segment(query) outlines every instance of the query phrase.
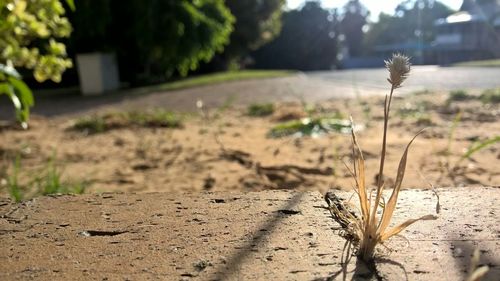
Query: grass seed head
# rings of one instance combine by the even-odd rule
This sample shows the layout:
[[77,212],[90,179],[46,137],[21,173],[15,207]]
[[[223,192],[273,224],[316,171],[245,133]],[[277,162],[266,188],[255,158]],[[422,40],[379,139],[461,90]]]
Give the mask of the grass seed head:
[[409,75],[410,69],[411,69],[410,58],[404,55],[400,54],[393,54],[391,59],[385,61],[385,65],[388,70],[390,74],[390,78],[388,78],[389,83],[395,88],[399,88],[404,81]]

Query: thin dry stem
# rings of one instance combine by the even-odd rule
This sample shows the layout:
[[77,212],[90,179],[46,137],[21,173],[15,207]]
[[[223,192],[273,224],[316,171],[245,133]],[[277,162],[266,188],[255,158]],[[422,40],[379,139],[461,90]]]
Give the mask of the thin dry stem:
[[387,136],[390,107],[393,94],[396,87],[392,84],[391,89],[389,96],[386,95],[384,105],[384,124],[383,137],[381,154],[380,161],[379,171],[377,185],[377,190],[376,197],[371,216],[371,223],[375,225],[376,217],[376,213],[378,206],[380,202],[380,198],[382,194],[382,187],[384,184],[384,180],[383,182],[384,174],[383,176],[384,171],[386,151]]

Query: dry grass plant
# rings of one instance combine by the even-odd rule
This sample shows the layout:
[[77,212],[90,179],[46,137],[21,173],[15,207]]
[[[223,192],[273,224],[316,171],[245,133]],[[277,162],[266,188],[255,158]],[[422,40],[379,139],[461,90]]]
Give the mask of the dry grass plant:
[[409,148],[412,143],[419,133],[410,141],[405,150],[399,163],[396,179],[391,187],[392,193],[388,201],[385,200],[382,194],[385,186],[384,177],[384,168],[386,153],[387,134],[390,110],[391,103],[394,91],[400,87],[409,74],[410,70],[409,58],[400,54],[395,54],[391,59],[385,62],[387,68],[390,74],[388,80],[391,85],[390,95],[386,95],[384,106],[384,123],[382,149],[380,159],[379,173],[374,199],[371,191],[367,189],[365,171],[365,165],[362,151],[358,143],[354,128],[352,131],[352,138],[353,148],[352,152],[353,162],[353,169],[348,168],[355,182],[355,188],[359,201],[361,216],[357,216],[354,212],[345,210],[347,209],[339,204],[330,204],[330,209],[334,217],[344,228],[347,232],[348,236],[358,247],[358,256],[365,261],[369,262],[373,260],[375,249],[378,244],[382,244],[390,238],[398,234],[410,225],[418,221],[436,219],[435,215],[428,215],[418,218],[408,220],[394,227],[389,227],[392,218],[396,207],[398,198],[405,172],[407,161]]

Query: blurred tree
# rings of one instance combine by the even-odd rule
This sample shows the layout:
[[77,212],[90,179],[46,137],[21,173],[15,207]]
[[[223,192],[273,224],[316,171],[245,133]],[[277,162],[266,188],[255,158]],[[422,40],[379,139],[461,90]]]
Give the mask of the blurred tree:
[[226,47],[221,55],[218,55],[212,66],[216,70],[225,70],[232,67],[236,68],[242,63],[241,59],[251,51],[255,50],[274,39],[280,33],[281,27],[281,19],[283,8],[287,0],[225,0],[226,5],[236,19],[233,32],[230,38],[230,44]]
[[[75,14],[70,17],[75,29],[72,44],[76,52],[103,51],[114,50],[117,54],[122,80],[138,83],[163,81],[176,73],[182,76],[198,68],[201,61],[208,62],[216,52],[222,52],[224,46],[228,43],[234,19],[229,10],[224,4],[224,0],[123,0],[78,0]],[[97,22],[96,27],[88,26]]]
[[37,81],[42,82],[49,79],[59,83],[61,79],[61,75],[67,68],[72,66],[71,60],[66,58],[66,46],[55,39],[60,38],[69,37],[72,30],[68,20],[64,16],[65,11],[59,0],[0,0],[0,51],[0,63],[6,65],[11,65],[14,67],[20,67],[33,70],[33,74]]
[[423,43],[429,43],[434,40],[436,31],[434,24],[437,19],[446,17],[453,12],[449,7],[438,1],[432,0],[406,0],[397,6],[394,16],[381,13],[379,17],[379,21],[371,25],[365,37],[365,45],[368,50],[377,45],[396,44],[400,43],[413,42],[419,40]]
[[74,29],[73,33],[68,43],[68,48],[71,53],[86,53],[100,51],[107,51],[112,50],[112,44],[108,33],[113,16],[111,9],[111,0],[101,0],[97,1],[93,0],[76,0],[76,9],[74,13],[69,13],[68,17]]
[[363,38],[364,35],[363,28],[367,23],[367,19],[369,15],[369,11],[357,0],[349,0],[343,8],[343,13],[342,18],[340,22],[340,28],[342,33],[345,37],[345,44],[349,51],[349,56],[355,57],[361,55]]
[[[22,80],[16,68],[28,69],[32,72],[35,79],[40,82],[50,79],[55,82],[60,82],[62,73],[68,68],[72,67],[72,62],[66,56],[66,48],[64,44],[56,40],[60,38],[69,37],[72,28],[68,20],[64,17],[65,9],[59,0],[0,0],[0,94],[6,94],[12,101],[16,110],[17,119],[26,127],[29,116],[29,109],[34,103],[31,91]],[[73,6],[73,1],[67,0],[68,4]]]
[[338,26],[337,14],[336,10],[330,11],[322,8],[320,2],[316,1],[309,1],[299,10],[293,10],[286,12],[283,16],[283,25],[281,33],[275,40],[253,53],[256,62],[254,66],[258,68],[277,69],[287,69],[310,70],[329,69],[336,63],[337,50]]

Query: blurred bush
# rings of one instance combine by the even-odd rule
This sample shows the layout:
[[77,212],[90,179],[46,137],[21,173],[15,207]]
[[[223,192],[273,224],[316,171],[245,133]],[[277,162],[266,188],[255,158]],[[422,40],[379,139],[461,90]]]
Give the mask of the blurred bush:
[[[60,0],[0,0],[0,94],[6,94],[11,100],[16,110],[16,117],[26,129],[29,116],[29,109],[34,103],[31,91],[22,80],[16,68],[28,69],[32,72],[34,77],[39,83],[49,79],[55,82],[60,82],[63,72],[68,68],[72,67],[72,62],[67,57],[65,45],[58,40],[69,36],[71,32],[71,26],[68,20],[64,16],[65,10]],[[73,0],[67,0],[68,6],[73,6]]]
[[199,0],[195,1],[181,0],[174,1],[154,0],[145,1],[141,0],[78,0],[76,4],[76,12],[69,17],[75,29],[71,41],[71,47],[74,52],[79,53],[102,51],[115,51],[118,58],[121,79],[133,83],[160,82],[175,74],[185,76],[189,71],[196,70],[202,61],[206,62],[210,61],[216,52],[222,52],[224,46],[229,43],[229,37],[233,29],[234,18],[224,4],[224,0]]
[[339,18],[336,10],[331,11],[321,7],[321,3],[317,1],[310,1],[305,3],[301,9],[288,11],[283,16],[283,24],[281,32],[277,38],[252,54],[255,60],[254,68],[271,69],[286,69],[309,70],[330,69],[335,64],[337,56],[339,29]]

